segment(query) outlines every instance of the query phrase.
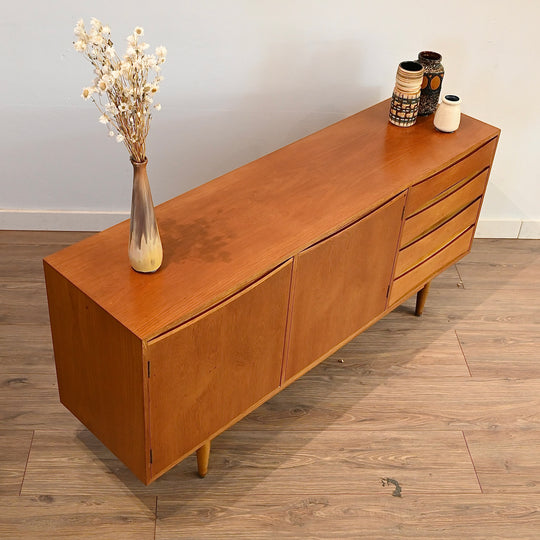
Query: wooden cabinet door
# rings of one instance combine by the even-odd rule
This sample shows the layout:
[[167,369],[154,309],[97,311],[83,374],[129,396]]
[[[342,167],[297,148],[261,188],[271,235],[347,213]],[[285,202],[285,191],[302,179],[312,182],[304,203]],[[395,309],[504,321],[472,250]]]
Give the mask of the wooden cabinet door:
[[150,362],[148,382],[149,424],[152,455],[151,473],[152,479],[172,466],[208,439],[244,415],[263,398],[279,387],[283,355],[292,263],[289,261],[233,297],[191,321],[149,342],[145,357]]
[[397,248],[405,197],[401,195],[340,232],[300,253],[294,260],[292,295],[293,295],[289,345],[285,371],[285,381],[322,359],[353,336],[373,319],[385,310],[394,259]]

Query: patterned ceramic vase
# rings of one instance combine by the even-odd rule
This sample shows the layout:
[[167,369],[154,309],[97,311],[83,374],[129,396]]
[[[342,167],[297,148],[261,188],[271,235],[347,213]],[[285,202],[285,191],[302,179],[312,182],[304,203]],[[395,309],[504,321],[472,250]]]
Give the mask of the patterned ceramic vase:
[[133,186],[128,254],[132,268],[138,272],[147,273],[155,272],[161,265],[163,257],[163,251],[154,211],[153,202],[146,169],[147,160],[141,163],[132,161],[133,169]]
[[390,107],[389,120],[392,124],[402,127],[408,127],[413,125],[417,119],[424,68],[420,63],[413,61],[404,61],[399,64],[396,76],[396,81],[393,93]]
[[451,133],[457,130],[460,124],[461,114],[461,99],[455,95],[450,94],[444,96],[441,103],[438,107],[434,119],[434,125],[437,130],[444,132]]
[[421,90],[421,94],[418,115],[425,116],[431,114],[437,109],[442,83],[444,76],[444,68],[441,63],[442,57],[439,53],[431,51],[424,51],[419,53],[418,57],[418,61],[424,68],[424,72]]

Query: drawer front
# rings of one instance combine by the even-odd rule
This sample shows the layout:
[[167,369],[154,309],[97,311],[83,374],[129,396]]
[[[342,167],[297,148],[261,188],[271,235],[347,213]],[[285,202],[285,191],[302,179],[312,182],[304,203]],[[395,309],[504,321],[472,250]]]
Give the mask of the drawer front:
[[440,251],[407,273],[398,278],[393,281],[389,306],[403,298],[439,273],[456,260],[468,252],[471,245],[474,233],[474,226],[471,226],[469,229]]
[[377,210],[329,238],[300,253],[295,259],[292,292],[289,347],[284,378],[288,380],[327,356],[331,351],[351,337],[364,326],[385,310],[388,287],[392,278],[392,268],[397,248],[400,225],[406,196],[401,195]]
[[489,169],[487,169],[454,192],[406,220],[404,224],[401,240],[401,247],[407,246],[411,243],[437,227],[459,212],[484,193],[489,173]]
[[251,407],[279,387],[281,375],[292,265],[291,260],[228,300],[196,318],[148,343],[145,358],[150,362],[148,384],[150,438],[153,457],[151,468],[152,477],[157,476],[242,415]]
[[481,199],[477,200],[448,221],[419,240],[400,250],[396,264],[395,275],[400,276],[430,257],[449,243],[471,226],[475,224],[481,205]]
[[410,188],[406,204],[405,212],[405,216],[408,217],[418,212],[423,208],[432,204],[439,198],[443,197],[459,187],[460,183],[469,179],[476,175],[491,164],[495,151],[498,139],[494,139],[473,153],[447,169],[428,179]]

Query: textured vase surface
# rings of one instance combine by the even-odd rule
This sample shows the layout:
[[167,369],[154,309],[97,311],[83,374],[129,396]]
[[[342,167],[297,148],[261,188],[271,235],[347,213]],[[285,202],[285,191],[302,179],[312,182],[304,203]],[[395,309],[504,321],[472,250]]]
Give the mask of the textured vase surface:
[[433,51],[421,51],[418,56],[418,61],[424,68],[424,73],[423,77],[418,115],[422,116],[426,116],[433,113],[437,109],[442,83],[444,76],[444,68],[441,62],[442,58],[441,54]]
[[147,160],[140,163],[132,161],[133,169],[133,184],[129,244],[128,253],[131,267],[138,272],[151,273],[159,269],[163,259],[163,252],[157,222],[155,216],[153,202],[146,168]]
[[414,125],[417,119],[421,90],[424,69],[422,65],[417,62],[411,61],[404,61],[399,64],[396,76],[396,80],[390,106],[389,121],[393,124],[402,127],[408,127]]

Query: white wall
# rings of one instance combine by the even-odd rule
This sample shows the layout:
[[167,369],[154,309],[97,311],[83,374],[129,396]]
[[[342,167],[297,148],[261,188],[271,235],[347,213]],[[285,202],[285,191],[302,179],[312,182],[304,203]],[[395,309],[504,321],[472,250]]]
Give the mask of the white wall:
[[540,18],[540,2],[533,0],[420,1],[300,0],[188,0],[124,1],[32,0],[22,4],[2,1],[0,44],[3,56],[1,114],[0,228],[98,229],[124,218],[130,206],[131,168],[125,148],[109,139],[93,105],[80,100],[80,91],[92,78],[89,64],[71,48],[75,20],[95,16],[111,26],[117,49],[136,24],[145,27],[145,38],[153,47],[163,43],[169,50],[160,99],[164,109],[155,116],[148,141],[149,173],[156,204],[390,96],[398,61],[415,58],[418,51],[428,49],[442,52],[446,75],[443,91],[458,93],[463,98],[463,111],[502,128],[503,132],[483,210],[479,234],[503,236],[540,236],[540,175],[536,160],[540,112],[536,97],[540,84],[537,22]]

